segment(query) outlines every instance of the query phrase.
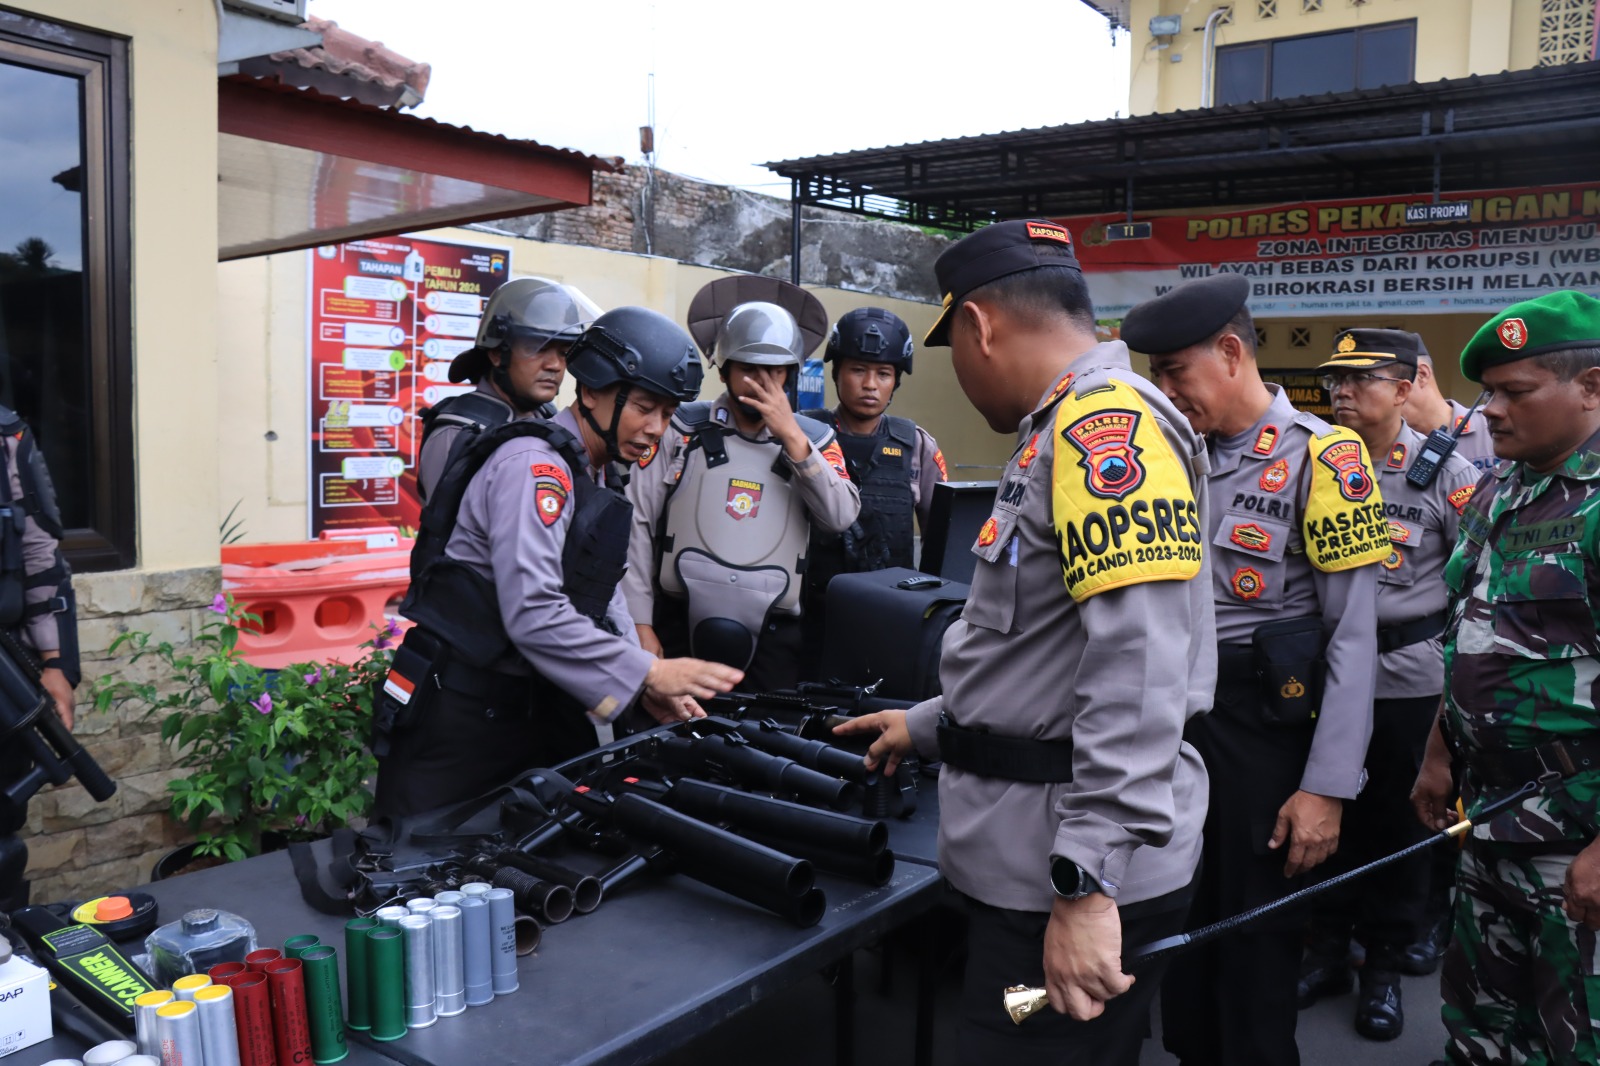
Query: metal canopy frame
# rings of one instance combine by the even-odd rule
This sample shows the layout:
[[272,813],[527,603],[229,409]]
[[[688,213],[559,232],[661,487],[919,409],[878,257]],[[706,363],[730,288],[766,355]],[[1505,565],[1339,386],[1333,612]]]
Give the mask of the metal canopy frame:
[[955,231],[966,231],[999,219],[1217,207],[1535,185],[1592,180],[1600,170],[1600,61],[1431,83],[981,135],[769,163],[765,166],[790,180],[796,215],[803,204]]

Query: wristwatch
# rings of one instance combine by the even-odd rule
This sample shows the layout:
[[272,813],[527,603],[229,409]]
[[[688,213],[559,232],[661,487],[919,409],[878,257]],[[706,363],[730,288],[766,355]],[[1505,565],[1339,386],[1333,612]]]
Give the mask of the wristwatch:
[[1079,900],[1094,892],[1103,891],[1099,882],[1080,866],[1071,860],[1063,857],[1054,857],[1051,862],[1050,873],[1051,884],[1056,896],[1071,901]]

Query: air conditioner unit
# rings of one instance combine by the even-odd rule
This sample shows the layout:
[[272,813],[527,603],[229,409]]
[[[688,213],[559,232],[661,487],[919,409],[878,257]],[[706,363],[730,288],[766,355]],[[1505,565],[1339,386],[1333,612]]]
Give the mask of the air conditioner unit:
[[306,21],[307,0],[222,0],[224,6],[259,16],[263,16],[298,25]]

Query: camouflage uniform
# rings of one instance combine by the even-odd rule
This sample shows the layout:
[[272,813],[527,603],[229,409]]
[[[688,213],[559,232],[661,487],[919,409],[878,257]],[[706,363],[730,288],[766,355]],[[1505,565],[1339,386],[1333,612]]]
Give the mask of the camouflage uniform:
[[[1484,478],[1462,516],[1460,540],[1445,572],[1453,600],[1445,641],[1445,719],[1468,769],[1463,793],[1469,808],[1487,788],[1501,753],[1537,748],[1554,740],[1600,743],[1600,446],[1598,433],[1548,476],[1509,461]],[[1596,935],[1564,915],[1562,886],[1573,857],[1592,839],[1600,804],[1600,768],[1574,774],[1471,832],[1459,875],[1454,938],[1443,968],[1444,1018],[1453,1063],[1595,1064],[1600,1061],[1600,979],[1596,975]]]

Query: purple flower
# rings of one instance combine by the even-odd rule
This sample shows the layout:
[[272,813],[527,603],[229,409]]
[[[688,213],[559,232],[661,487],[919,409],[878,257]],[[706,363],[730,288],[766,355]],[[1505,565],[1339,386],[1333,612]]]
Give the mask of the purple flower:
[[308,824],[308,819],[306,815],[302,814],[295,817],[294,822],[295,826],[303,827]]
[[250,701],[250,705],[263,715],[272,713],[273,705],[270,693],[264,692],[258,699]]
[[226,598],[223,593],[218,593],[214,598],[209,609],[213,612],[225,616],[228,612],[228,606]]
[[311,673],[303,675],[305,683],[309,686],[314,686],[320,682],[322,675],[320,668],[317,668]]
[[401,628],[395,619],[389,618],[382,630],[380,630],[374,641],[374,650],[385,650],[393,646],[393,639],[400,634]]

